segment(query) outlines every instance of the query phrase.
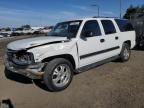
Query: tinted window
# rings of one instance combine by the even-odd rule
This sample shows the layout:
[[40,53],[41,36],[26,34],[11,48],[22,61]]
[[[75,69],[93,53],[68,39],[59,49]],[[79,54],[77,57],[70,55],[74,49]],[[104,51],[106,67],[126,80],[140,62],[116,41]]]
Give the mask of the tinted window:
[[87,37],[100,36],[101,34],[100,28],[98,22],[94,20],[90,20],[92,21],[87,21],[84,26],[82,32],[82,36],[83,36],[88,33],[90,34],[85,36]]
[[104,28],[105,34],[111,34],[116,33],[116,30],[112,21],[108,20],[103,20],[101,21]]
[[132,25],[131,24],[128,20],[123,20],[117,19],[115,20],[121,32],[129,31],[133,31],[134,30]]

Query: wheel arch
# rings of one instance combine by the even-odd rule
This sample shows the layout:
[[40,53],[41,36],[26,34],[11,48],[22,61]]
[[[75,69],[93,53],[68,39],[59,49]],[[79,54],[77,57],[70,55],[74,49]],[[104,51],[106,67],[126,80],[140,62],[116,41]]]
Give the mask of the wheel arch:
[[131,41],[129,40],[123,42],[127,44],[131,47]]
[[56,58],[62,58],[66,59],[71,62],[71,63],[73,67],[74,70],[76,68],[76,64],[73,56],[69,54],[61,54],[63,55],[59,55],[48,57],[42,60],[43,64],[44,62],[48,62]]

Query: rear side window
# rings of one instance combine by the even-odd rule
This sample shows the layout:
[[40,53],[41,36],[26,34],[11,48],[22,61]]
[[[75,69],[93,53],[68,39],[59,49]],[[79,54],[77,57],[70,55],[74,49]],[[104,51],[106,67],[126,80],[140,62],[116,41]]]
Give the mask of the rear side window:
[[85,33],[90,33],[92,34],[86,37],[100,36],[101,35],[101,31],[98,23],[96,20],[90,20],[92,21],[87,21],[84,26],[82,31],[82,35],[87,34]]
[[125,20],[115,19],[116,22],[121,32],[129,31],[133,31],[134,29],[131,23],[127,20]]
[[110,20],[101,20],[105,33],[105,34],[109,35],[107,34],[111,34],[116,33],[116,30],[114,25],[112,21]]

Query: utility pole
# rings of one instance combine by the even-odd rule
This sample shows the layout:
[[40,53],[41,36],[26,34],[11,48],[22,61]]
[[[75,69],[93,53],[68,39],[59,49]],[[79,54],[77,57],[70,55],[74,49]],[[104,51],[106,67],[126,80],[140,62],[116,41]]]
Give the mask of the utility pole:
[[120,0],[120,18],[122,18],[122,0]]
[[99,5],[95,4],[91,5],[93,7],[97,7],[98,17],[100,16],[100,9]]

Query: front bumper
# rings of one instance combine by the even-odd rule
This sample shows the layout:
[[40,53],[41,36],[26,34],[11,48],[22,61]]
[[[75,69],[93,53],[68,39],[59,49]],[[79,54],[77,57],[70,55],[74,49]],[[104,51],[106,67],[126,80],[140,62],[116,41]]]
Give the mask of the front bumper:
[[38,63],[25,67],[20,66],[15,64],[10,61],[6,60],[5,63],[6,68],[10,71],[14,73],[16,73],[27,77],[31,79],[42,79],[44,72],[42,72],[42,68],[44,67],[44,63]]

